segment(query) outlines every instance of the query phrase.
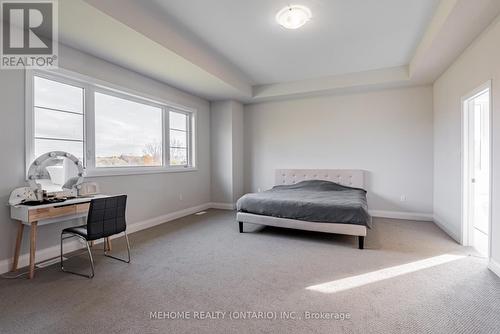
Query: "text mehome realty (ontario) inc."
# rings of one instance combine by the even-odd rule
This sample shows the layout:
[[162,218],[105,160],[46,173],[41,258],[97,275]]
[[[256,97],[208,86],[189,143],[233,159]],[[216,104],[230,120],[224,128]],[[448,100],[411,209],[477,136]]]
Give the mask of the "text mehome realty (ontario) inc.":
[[348,312],[316,312],[306,311],[302,312],[290,311],[153,311],[149,313],[149,319],[160,320],[330,320],[339,321],[351,319],[351,314]]

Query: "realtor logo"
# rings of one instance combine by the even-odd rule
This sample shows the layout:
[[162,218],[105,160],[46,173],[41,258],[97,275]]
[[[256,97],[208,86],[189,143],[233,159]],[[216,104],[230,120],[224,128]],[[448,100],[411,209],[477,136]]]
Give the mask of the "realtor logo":
[[53,68],[57,67],[57,52],[58,48],[57,37],[57,2],[48,0],[36,1],[11,1],[1,1],[1,17],[2,21],[1,44],[1,59],[0,68],[5,69],[36,68]]

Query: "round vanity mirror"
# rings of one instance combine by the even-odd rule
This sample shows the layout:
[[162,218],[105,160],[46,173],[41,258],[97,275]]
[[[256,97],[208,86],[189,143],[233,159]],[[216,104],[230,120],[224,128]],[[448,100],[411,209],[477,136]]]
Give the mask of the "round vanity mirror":
[[61,151],[53,151],[42,155],[35,159],[28,170],[28,182],[31,188],[35,190],[42,190],[49,194],[68,193],[67,196],[72,196],[72,193],[76,193],[77,188],[83,181],[83,167],[80,161],[74,156],[69,153]]

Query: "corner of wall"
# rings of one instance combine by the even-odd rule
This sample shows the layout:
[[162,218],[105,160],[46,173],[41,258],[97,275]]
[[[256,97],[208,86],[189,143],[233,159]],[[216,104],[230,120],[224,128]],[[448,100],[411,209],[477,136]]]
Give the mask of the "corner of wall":
[[210,111],[211,115],[211,138],[212,166],[211,175],[212,189],[211,191],[212,201],[218,203],[234,203],[241,195],[243,191],[243,105],[239,102],[231,100],[224,101],[212,102]]

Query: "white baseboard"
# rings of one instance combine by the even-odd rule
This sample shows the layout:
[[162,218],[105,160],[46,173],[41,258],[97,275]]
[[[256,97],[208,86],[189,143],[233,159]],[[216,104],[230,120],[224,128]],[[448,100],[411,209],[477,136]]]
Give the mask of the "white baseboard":
[[[212,203],[206,203],[200,205],[181,210],[164,215],[139,222],[128,224],[127,229],[127,233],[133,233],[142,230],[164,223],[211,208],[212,208]],[[57,245],[43,249],[37,249],[36,254],[36,262],[42,262],[60,255],[60,246],[58,243]],[[86,246],[83,242],[76,239],[64,243],[64,247],[65,253],[81,249]],[[9,259],[0,260],[0,273],[5,273],[11,270],[12,258],[7,258]],[[18,267],[22,268],[29,264],[29,253],[20,255]],[[102,239],[95,242],[97,244],[102,243]],[[112,236],[111,238],[119,237],[122,235]]]
[[127,232],[132,233],[142,230],[164,223],[186,216],[211,208],[212,208],[211,203],[206,203],[200,205],[181,210],[160,216],[156,217],[143,221],[130,224],[127,228]]
[[209,203],[211,208],[217,209],[228,210],[234,210],[236,207],[235,203],[229,203],[215,202],[211,202],[213,203]]
[[458,243],[461,244],[461,235],[452,230],[440,221],[435,215],[426,213],[403,212],[393,211],[369,210],[370,214],[375,217],[387,218],[398,219],[433,222],[441,229],[453,239]]
[[[45,261],[58,256],[60,253],[60,248],[59,244],[54,246],[42,249],[37,249],[36,256],[36,261],[39,262]],[[74,251],[85,247],[83,243],[76,238],[70,241],[64,242],[64,247],[65,253]],[[2,274],[7,272],[11,270],[12,262],[12,258],[8,258],[0,261],[0,273]],[[18,268],[26,267],[29,263],[29,253],[21,254],[19,258]]]
[[453,239],[457,242],[457,243],[462,244],[461,235],[461,233],[456,233],[458,232],[454,231],[451,229],[445,224],[435,215],[433,220],[435,224]]
[[433,215],[428,213],[405,212],[396,211],[374,210],[369,210],[370,215],[374,217],[409,220],[424,221],[433,221]]
[[492,259],[490,259],[488,264],[488,268],[494,273],[498,276],[500,277],[500,264]]

